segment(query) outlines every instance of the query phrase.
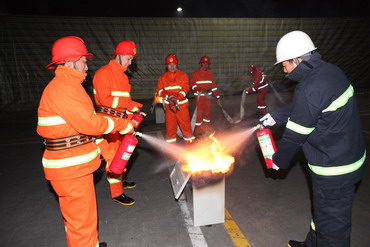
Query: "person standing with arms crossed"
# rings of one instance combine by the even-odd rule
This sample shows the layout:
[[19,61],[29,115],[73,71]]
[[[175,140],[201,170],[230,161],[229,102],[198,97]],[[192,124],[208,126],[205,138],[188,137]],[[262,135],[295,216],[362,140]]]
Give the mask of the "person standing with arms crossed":
[[282,64],[284,71],[289,79],[299,82],[294,94],[293,101],[285,106],[267,114],[260,119],[264,126],[287,125],[277,152],[273,156],[273,169],[277,170],[288,168],[295,154],[302,148],[307,160],[312,182],[313,202],[313,217],[310,230],[304,242],[289,240],[288,247],[314,247],[318,246],[333,247],[350,247],[352,205],[356,186],[362,178],[366,153],[358,109],[354,89],[341,69],[334,65],[322,60],[311,39],[307,34],[301,31],[293,31],[284,35],[279,41],[276,48],[277,64]]
[[114,118],[101,116],[96,114],[91,99],[81,84],[85,79],[88,68],[86,59],[94,56],[89,53],[82,39],[75,36],[68,36],[56,40],[52,47],[52,61],[46,68],[51,69],[55,68],[55,76],[44,89],[38,109],[38,120],[37,133],[45,139],[45,149],[42,160],[45,176],[50,182],[58,197],[61,212],[63,216],[68,247],[85,247],[107,246],[106,242],[98,243],[98,223],[97,206],[93,176],[93,172],[99,168],[101,163],[100,154],[110,163],[113,158],[109,153],[108,143],[100,136],[104,134],[118,132],[122,134],[134,133],[134,123],[126,119]]
[[[132,100],[131,95],[131,86],[128,77],[125,72],[131,64],[133,59],[138,56],[136,53],[136,45],[133,41],[125,40],[118,43],[112,55],[114,58],[106,65],[97,70],[93,78],[94,94],[95,101],[97,105],[96,109],[97,113],[101,114],[118,116],[124,118],[132,119],[133,114],[136,112],[140,112],[140,110],[143,105]],[[114,201],[123,205],[133,205],[136,200],[124,194],[124,188],[132,188],[136,187],[136,183],[126,181],[125,177],[125,173],[119,177],[115,175],[107,173],[107,178],[110,186],[111,196]],[[108,142],[112,150],[117,151],[121,143],[123,136],[118,133],[110,133],[103,136]]]
[[210,67],[211,62],[209,56],[202,56],[199,62],[200,66],[198,70],[194,71],[190,80],[190,84],[191,88],[194,92],[196,105],[196,119],[194,132],[195,136],[199,136],[203,134],[209,134],[211,131],[211,99],[213,98],[217,101],[220,99],[213,73]]

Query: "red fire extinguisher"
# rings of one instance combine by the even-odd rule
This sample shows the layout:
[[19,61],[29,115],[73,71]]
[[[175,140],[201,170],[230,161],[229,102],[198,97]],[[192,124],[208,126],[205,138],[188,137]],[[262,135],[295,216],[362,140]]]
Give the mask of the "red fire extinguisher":
[[144,118],[145,114],[145,113],[142,112],[138,113],[140,112],[135,112],[133,115],[132,119],[130,120],[132,121],[136,124],[135,125],[136,130],[140,125]]
[[273,163],[272,158],[273,154],[277,151],[273,137],[270,129],[266,129],[261,126],[261,129],[257,132],[257,136],[259,143],[261,149],[265,160],[266,166],[269,169],[273,167]]
[[137,138],[133,135],[125,135],[113,159],[113,160],[109,166],[109,171],[116,174],[122,174],[134,150],[138,142]]

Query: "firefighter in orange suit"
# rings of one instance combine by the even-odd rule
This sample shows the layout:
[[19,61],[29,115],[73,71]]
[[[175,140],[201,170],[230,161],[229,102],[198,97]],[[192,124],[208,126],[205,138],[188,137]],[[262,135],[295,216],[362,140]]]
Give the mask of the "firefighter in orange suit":
[[194,92],[197,110],[196,114],[196,120],[194,132],[195,136],[205,134],[210,131],[211,115],[211,99],[213,98],[218,101],[220,97],[217,88],[213,73],[209,67],[211,63],[209,57],[204,56],[199,60],[200,68],[193,72],[190,82],[190,86]]
[[257,92],[257,96],[256,100],[257,106],[257,113],[263,115],[267,113],[267,108],[265,100],[265,95],[267,94],[269,85],[265,75],[264,75],[260,69],[253,65],[250,65],[248,69],[248,70],[252,77],[252,86],[250,89],[246,89],[245,92],[247,95],[250,94]]
[[98,244],[97,205],[92,173],[99,168],[101,163],[100,154],[107,159],[108,164],[113,158],[107,142],[99,136],[111,132],[118,132],[122,134],[132,133],[134,129],[134,123],[127,119],[113,118],[96,115],[92,101],[82,85],[88,68],[86,59],[94,55],[87,51],[84,41],[80,38],[75,36],[68,36],[56,40],[52,47],[52,62],[46,67],[50,69],[55,68],[55,76],[45,88],[41,98],[38,110],[38,122],[37,133],[45,139],[45,149],[42,160],[45,176],[50,182],[59,198],[60,209],[63,216],[68,246],[73,247],[85,247],[107,246],[106,242]]
[[[118,43],[112,55],[114,58],[106,65],[97,70],[93,79],[95,101],[97,105],[96,110],[97,113],[118,115],[123,118],[132,119],[133,113],[140,112],[140,110],[143,105],[137,102],[133,101],[130,94],[131,90],[131,86],[128,78],[125,72],[134,58],[138,56],[136,53],[136,44],[132,41],[126,40]],[[134,182],[129,182],[124,179],[125,174],[119,177],[107,173],[107,178],[110,186],[111,196],[115,202],[125,205],[131,205],[135,203],[135,200],[124,193],[124,188],[132,188],[137,186]],[[118,133],[111,133],[103,136],[108,142],[111,149],[117,151],[122,140],[123,136]]]
[[177,126],[179,126],[186,144],[190,144],[195,138],[192,133],[189,110],[189,103],[186,95],[189,90],[189,80],[187,74],[179,70],[178,67],[179,62],[176,56],[171,54],[166,57],[165,62],[167,68],[167,72],[160,76],[156,89],[156,95],[163,98],[163,102],[165,106],[166,139],[166,142],[171,143],[176,143]]

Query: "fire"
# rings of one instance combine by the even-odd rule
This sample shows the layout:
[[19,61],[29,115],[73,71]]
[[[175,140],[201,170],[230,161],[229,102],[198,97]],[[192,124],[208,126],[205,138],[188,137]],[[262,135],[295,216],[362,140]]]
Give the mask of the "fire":
[[235,161],[234,157],[233,157],[226,153],[226,148],[215,138],[213,133],[207,140],[199,142],[193,149],[185,153],[184,157],[185,161],[182,169],[186,172],[196,173],[200,173],[205,171],[209,171],[213,173],[227,173]]

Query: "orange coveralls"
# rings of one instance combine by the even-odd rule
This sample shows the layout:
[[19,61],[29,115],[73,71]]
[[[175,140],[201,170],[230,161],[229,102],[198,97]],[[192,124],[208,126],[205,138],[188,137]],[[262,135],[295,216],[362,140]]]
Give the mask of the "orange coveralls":
[[205,70],[204,68],[200,68],[193,72],[190,82],[190,86],[194,92],[197,110],[196,120],[194,132],[196,134],[200,134],[205,131],[209,130],[211,121],[211,98],[213,97],[217,100],[220,98],[215,81],[213,73],[211,70]]
[[[165,114],[166,130],[167,142],[171,143],[176,141],[177,126],[179,125],[183,135],[184,140],[188,143],[192,142],[195,139],[192,133],[190,120],[189,107],[188,99],[185,97],[189,90],[189,81],[188,77],[186,73],[176,69],[176,72],[166,72],[160,76],[156,89],[156,94],[164,99],[163,102],[165,106]],[[181,94],[184,98],[178,101],[179,110],[174,107],[173,106],[171,110],[170,103],[168,97],[172,95],[179,95]]]
[[263,114],[263,115],[267,113],[267,108],[265,100],[265,96],[268,91],[268,87],[269,87],[268,83],[265,77],[261,71],[257,68],[256,67],[256,71],[252,77],[253,87],[245,91],[247,95],[248,94],[249,94],[257,92],[256,104],[257,104],[258,113]]
[[[96,141],[62,150],[49,150],[45,149],[42,160],[45,176],[50,182],[59,198],[59,204],[63,216],[68,246],[73,247],[94,247],[99,244],[97,226],[97,210],[95,190],[93,179],[93,172],[98,169],[101,163],[100,153],[107,159],[114,159],[108,151],[108,143],[99,137]],[[128,120],[105,117],[96,115],[92,101],[81,84],[82,84],[87,74],[65,66],[58,66],[55,72],[55,76],[47,86],[42,95],[38,110],[38,121],[37,132],[41,137],[54,139],[67,137],[79,134],[97,136],[109,132],[121,131],[127,127]]]
[[[130,94],[131,88],[127,75],[123,72],[127,70],[119,64],[116,60],[110,60],[110,62],[96,71],[93,80],[95,104],[116,109],[128,113],[128,119],[132,119],[133,112],[139,111],[143,105],[137,102],[133,101]],[[114,198],[123,194],[124,192],[122,185],[123,180],[123,176],[117,177],[116,176],[112,177],[108,172],[107,177],[110,187],[111,197]],[[123,136],[118,133],[112,133],[103,136],[108,142],[111,149],[115,152],[117,151],[123,138]]]

